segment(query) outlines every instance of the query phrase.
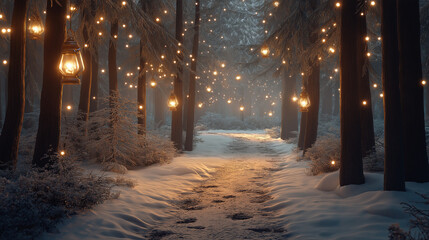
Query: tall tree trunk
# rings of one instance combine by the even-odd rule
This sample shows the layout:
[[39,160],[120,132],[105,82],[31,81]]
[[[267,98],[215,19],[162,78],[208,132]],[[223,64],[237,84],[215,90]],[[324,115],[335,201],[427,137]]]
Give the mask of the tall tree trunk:
[[2,102],[3,95],[3,91],[2,82],[1,73],[0,75],[0,129],[2,129],[3,125],[3,100]]
[[112,109],[116,107],[117,96],[118,92],[118,88],[117,65],[117,38],[119,30],[118,19],[114,19],[111,23],[110,37],[109,44],[108,56],[109,86],[109,105]]
[[[174,80],[174,92],[178,100],[178,105],[175,111],[172,112],[171,141],[172,140],[177,150],[181,151],[182,149],[183,136],[182,135],[182,118],[183,112],[182,114],[183,102],[183,81],[182,83],[183,68],[182,64],[183,58],[182,50],[177,56],[177,74]],[[183,45],[183,35],[182,37],[183,29],[183,4],[182,0],[176,0],[176,38],[177,42],[182,46],[178,47],[181,49]]]
[[322,103],[321,110],[322,114],[328,117],[331,117],[332,115],[332,87],[330,86],[325,86],[322,91],[323,98],[322,99]]
[[37,44],[38,40],[31,40],[26,43],[26,52],[29,53],[31,52],[33,54],[26,54],[26,60],[25,58],[26,63],[25,90],[25,113],[33,112],[34,108],[34,101],[36,93],[37,85],[36,75],[39,62],[38,55],[38,48]]
[[[308,116],[308,112],[301,112],[301,116],[299,128],[298,149],[303,150],[305,138],[305,134]],[[306,86],[306,84],[303,85]]]
[[[88,28],[84,25],[83,31],[83,35],[85,43],[89,45],[85,49],[84,47],[82,52],[83,56],[84,65],[86,70],[83,72],[81,84],[80,96],[78,110],[78,116],[79,124],[88,122],[90,103],[91,84],[92,80],[92,60],[91,53],[88,47],[92,47],[89,42],[89,32]],[[84,9],[83,14],[83,20],[88,24],[90,23],[92,18],[88,12],[89,11]],[[86,127],[84,131],[86,135]]]
[[61,53],[61,48],[66,36],[66,22],[67,4],[68,0],[61,0],[55,1],[47,0],[45,33],[44,44],[44,61],[43,84],[41,96],[39,124],[36,140],[35,149],[33,157],[33,164],[39,167],[44,167],[50,162],[50,157],[44,155],[51,155],[58,152],[60,136],[61,114],[62,92],[62,86],[61,81],[62,77],[58,69]]
[[156,88],[154,90],[154,98],[155,112],[154,116],[155,128],[157,129],[161,127],[161,126],[165,124],[165,116],[166,108],[165,104],[166,100],[164,95],[161,89],[161,84],[158,84]]
[[335,117],[339,115],[340,101],[340,92],[338,90],[340,86],[340,81],[336,81],[334,87],[335,85],[333,93],[334,95],[334,101],[333,116],[335,116]]
[[401,97],[404,137],[404,151],[407,157],[404,163],[405,168],[405,180],[416,182],[429,182],[429,168],[426,147],[424,111],[424,97],[423,88],[421,84],[422,76],[422,71],[420,41],[420,23],[419,0],[397,0],[399,43],[399,82]]
[[[368,49],[367,40],[366,42],[367,30],[366,15],[358,17],[357,21],[357,25],[356,38],[358,39],[357,44],[357,70],[359,85],[359,93],[362,106],[360,109],[361,131],[361,141],[362,153],[363,157],[372,152],[375,151],[374,126],[373,122],[372,101],[370,87],[369,75],[368,66],[369,63],[367,55]],[[366,101],[366,105],[363,105],[363,101]]]
[[319,62],[312,62],[312,71],[308,79],[308,85],[307,89],[310,99],[311,104],[308,110],[307,117],[306,127],[303,146],[303,150],[304,152],[314,144],[317,138],[318,122],[319,111],[320,95],[320,67]]
[[98,46],[93,46],[93,52],[91,62],[92,68],[91,75],[92,73],[91,87],[91,91],[90,96],[91,94],[90,101],[90,112],[94,112],[98,110],[98,102],[99,104],[98,98],[99,78],[99,64],[98,60],[99,60],[98,50]]
[[29,0],[23,0],[21,1],[14,1],[13,13],[11,26],[13,30],[11,34],[10,47],[9,69],[8,76],[8,98],[5,121],[0,137],[0,169],[15,169],[17,163],[19,143],[23,120],[25,104],[25,63],[26,31],[26,15]]
[[185,147],[185,151],[193,151],[193,140],[194,130],[195,114],[196,82],[197,62],[198,58],[199,40],[200,15],[200,0],[195,0],[195,13],[194,32],[194,36],[192,54],[193,59],[191,65],[190,77],[189,86],[189,95],[187,111],[187,125]]
[[138,80],[138,92],[137,96],[138,108],[138,133],[143,135],[146,131],[147,114],[146,93],[146,84],[147,80],[146,71],[145,65],[146,67],[146,61],[142,53],[143,49],[143,42],[141,39],[140,44],[140,68]]
[[308,116],[308,112],[301,112],[300,129],[299,127],[300,132],[299,133],[298,144],[298,148],[301,150],[303,150],[305,136],[306,126]]
[[340,159],[341,163],[340,172],[340,185],[343,186],[353,184],[363,184],[365,181],[363,173],[362,153],[361,152],[360,103],[359,94],[356,90],[359,86],[359,79],[357,68],[357,58],[355,57],[357,52],[357,40],[355,34],[357,30],[357,23],[359,16],[357,9],[357,0],[344,1],[341,10],[341,21],[340,64],[341,68],[340,79],[340,95],[341,102],[340,106],[341,130],[341,155]]
[[285,140],[296,136],[296,132],[298,131],[298,109],[296,104],[292,100],[296,90],[296,78],[291,76],[285,75],[282,82],[282,101],[281,124],[281,139]]
[[381,16],[382,52],[383,57],[382,70],[382,77],[384,96],[384,113],[385,125],[384,129],[385,135],[385,158],[384,181],[384,190],[393,191],[405,191],[404,163],[403,140],[403,132],[399,129],[403,129],[403,124],[400,97],[399,82],[399,61],[398,42],[397,19],[397,10],[396,1],[388,0],[382,0],[381,3],[382,12]]

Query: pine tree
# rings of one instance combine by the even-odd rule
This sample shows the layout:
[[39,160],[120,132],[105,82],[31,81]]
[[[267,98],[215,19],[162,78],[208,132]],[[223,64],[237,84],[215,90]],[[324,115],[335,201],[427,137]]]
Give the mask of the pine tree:
[[109,79],[109,106],[111,110],[111,127],[115,127],[117,116],[116,117],[117,112],[115,111],[119,94],[118,89],[117,65],[117,41],[119,29],[118,19],[114,18],[111,22],[110,36],[109,45],[108,55]]
[[357,24],[359,16],[358,9],[358,0],[342,1],[341,12],[341,21],[340,64],[341,68],[340,79],[340,87],[341,101],[340,108],[341,130],[341,155],[340,159],[341,163],[340,172],[340,185],[343,186],[353,184],[363,184],[365,181],[363,173],[363,168],[361,148],[360,107],[359,92],[355,90],[359,87],[359,79],[357,68],[357,58],[355,57],[357,53],[357,44],[358,39],[356,39]]
[[[82,15],[83,33],[83,37],[85,42],[89,47],[87,47],[82,50],[83,59],[86,69],[83,73],[82,77],[81,86],[80,96],[78,110],[78,120],[85,122],[87,122],[89,117],[90,103],[90,99],[92,76],[92,56],[91,52],[89,48],[93,46],[90,43],[90,35],[94,33],[90,29],[90,25],[93,24],[94,17],[91,12],[95,7],[95,0],[91,0],[91,6],[90,4],[91,9],[85,8],[83,10]],[[84,129],[85,135],[88,130]]]
[[[367,53],[368,53],[368,46],[366,38],[367,36],[367,30],[366,13],[362,8],[361,12],[365,14],[357,19],[357,29],[356,33],[357,43],[357,70],[359,86],[359,95],[362,105],[360,109],[361,131],[361,136],[362,156],[364,157],[372,152],[374,152],[375,148],[374,127],[373,120],[372,103],[370,87],[369,74],[368,66],[369,64]],[[367,104],[363,105],[364,100]],[[363,1],[359,2],[362,3]]]
[[399,81],[399,61],[398,42],[397,19],[397,10],[396,1],[388,0],[382,0],[381,4],[382,12],[382,25],[381,29],[383,62],[382,65],[382,77],[384,97],[384,114],[385,124],[384,128],[385,138],[385,156],[384,179],[384,190],[391,191],[405,191],[403,139],[403,132],[401,131],[403,124],[400,98]]
[[287,75],[283,76],[282,87],[282,102],[281,125],[281,139],[285,140],[296,136],[296,132],[298,131],[298,109],[295,103],[291,101],[295,93],[296,83],[296,78],[292,77],[292,75]]
[[50,158],[45,155],[55,154],[58,151],[60,135],[61,115],[62,91],[62,86],[61,81],[62,77],[58,69],[61,53],[61,48],[66,36],[66,26],[67,0],[61,0],[55,1],[47,0],[45,32],[44,47],[44,61],[43,84],[41,96],[39,124],[36,140],[35,149],[33,157],[33,164],[39,167],[45,167],[49,162]]
[[424,98],[423,89],[421,84],[422,76],[422,71],[420,41],[420,19],[419,0],[397,0],[399,43],[399,81],[401,100],[403,121],[404,145],[404,151],[407,156],[404,163],[405,177],[405,181],[422,182],[429,182],[429,168],[426,147],[425,125],[424,118]]
[[8,99],[5,119],[0,138],[0,169],[15,169],[17,163],[19,143],[24,114],[25,102],[25,64],[26,30],[26,21],[27,9],[29,1],[27,0],[20,1],[15,1],[13,11],[12,22],[11,26],[13,30],[11,34],[10,49],[8,80]]
[[192,57],[193,59],[191,65],[190,77],[189,88],[189,95],[187,111],[187,125],[186,132],[185,151],[193,151],[193,144],[194,126],[195,116],[196,80],[197,66],[199,43],[199,37],[200,15],[200,0],[195,0],[195,12],[194,31],[194,35],[192,53]]
[[[181,151],[182,149],[183,136],[182,135],[182,118],[183,112],[182,114],[183,104],[183,83],[182,81],[183,69],[182,65],[183,55],[182,51],[178,51],[176,62],[177,66],[177,73],[174,80],[174,93],[178,100],[178,105],[175,111],[172,111],[171,139],[173,142],[177,150]],[[179,44],[179,50],[183,44],[183,0],[176,0],[176,39]]]

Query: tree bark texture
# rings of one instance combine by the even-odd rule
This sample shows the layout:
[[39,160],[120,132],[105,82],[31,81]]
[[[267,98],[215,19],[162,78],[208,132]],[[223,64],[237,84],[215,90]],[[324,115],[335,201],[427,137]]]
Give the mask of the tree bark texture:
[[295,93],[296,94],[296,77],[291,77],[288,75],[284,75],[282,82],[282,101],[281,124],[281,139],[285,140],[291,138],[296,137],[296,133],[298,132],[298,108],[295,102],[291,101]]
[[[363,157],[369,154],[375,150],[374,127],[373,121],[372,102],[370,87],[369,75],[368,66],[369,63],[367,54],[368,50],[367,40],[366,42],[367,31],[366,14],[363,16],[359,16],[357,20],[357,29],[356,33],[357,43],[357,68],[358,74],[360,102],[362,103],[360,109],[361,131],[361,137],[362,155]],[[363,101],[366,101],[367,105],[363,105]]]
[[25,64],[26,32],[26,15],[29,0],[23,0],[21,1],[14,1],[13,13],[11,26],[13,30],[11,34],[10,47],[10,52],[8,78],[8,97],[5,120],[0,137],[0,169],[15,169],[17,163],[19,143],[24,114],[25,102]]
[[187,110],[187,125],[186,132],[185,151],[193,151],[193,143],[195,116],[195,109],[196,101],[195,103],[196,93],[196,78],[197,66],[199,43],[199,38],[200,16],[200,0],[195,0],[195,14],[194,31],[194,35],[192,53],[193,60],[191,64],[190,78],[189,85],[189,96]]
[[146,91],[146,85],[147,81],[146,70],[145,65],[146,67],[146,61],[142,53],[143,46],[144,42],[140,41],[140,68],[138,82],[138,92],[137,96],[138,108],[138,133],[143,135],[146,131],[147,114]]
[[382,12],[381,16],[382,22],[381,30],[382,38],[382,53],[383,57],[382,70],[382,78],[384,95],[385,143],[385,159],[384,182],[384,190],[391,191],[405,191],[404,163],[403,140],[403,132],[399,130],[403,128],[399,83],[399,59],[398,42],[397,19],[397,12],[396,1],[388,0],[382,0],[381,4]]
[[304,138],[303,149],[304,153],[309,148],[316,142],[317,136],[319,117],[320,92],[320,66],[318,62],[312,62],[312,70],[310,75],[308,79],[308,85],[307,89],[310,99],[311,104],[308,110],[307,117],[305,134]]
[[[183,105],[183,81],[182,83],[183,67],[182,65],[183,55],[181,51],[177,56],[177,74],[174,80],[174,92],[178,100],[178,105],[175,111],[172,112],[171,141],[172,140],[177,150],[181,151],[182,149],[183,136],[182,135],[182,123],[183,111],[182,113]],[[179,44],[180,42],[183,47],[183,35],[182,37],[183,29],[183,4],[182,0],[176,0],[176,39]]]
[[39,126],[36,139],[35,149],[33,157],[33,164],[39,167],[45,167],[49,163],[51,158],[47,156],[58,152],[60,136],[61,114],[62,92],[62,86],[61,81],[62,77],[58,69],[60,61],[62,44],[65,40],[66,34],[66,24],[67,4],[67,0],[61,0],[55,1],[47,0],[44,48],[44,60],[43,83],[41,97],[39,122]]
[[422,76],[421,50],[420,41],[420,23],[419,0],[397,0],[399,41],[399,84],[400,88],[403,122],[405,160],[404,164],[405,168],[405,181],[424,182],[429,181],[429,167],[426,146],[424,110],[424,91],[421,84]]
[[340,76],[340,101],[341,137],[341,155],[340,159],[341,163],[340,172],[340,185],[343,186],[353,184],[363,184],[365,181],[363,173],[362,153],[361,152],[360,101],[359,92],[357,90],[359,86],[359,78],[357,68],[357,44],[358,39],[356,39],[357,23],[359,16],[357,5],[357,0],[344,1],[341,10],[341,20],[340,65],[341,69]]

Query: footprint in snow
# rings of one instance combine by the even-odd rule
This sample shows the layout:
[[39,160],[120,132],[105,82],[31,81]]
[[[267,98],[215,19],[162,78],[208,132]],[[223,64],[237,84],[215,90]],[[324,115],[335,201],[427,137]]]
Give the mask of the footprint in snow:
[[179,224],[184,224],[193,223],[197,221],[197,219],[195,218],[189,218],[182,220],[175,222]]
[[227,195],[222,197],[225,199],[229,199],[234,198],[237,196],[231,195]]
[[246,220],[254,217],[244,213],[237,213],[235,214],[229,216],[227,216],[233,220]]

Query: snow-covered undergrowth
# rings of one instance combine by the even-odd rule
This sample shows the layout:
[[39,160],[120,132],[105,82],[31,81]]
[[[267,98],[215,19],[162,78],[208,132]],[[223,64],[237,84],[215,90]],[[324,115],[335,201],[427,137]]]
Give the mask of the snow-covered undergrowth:
[[116,196],[111,193],[112,181],[106,178],[99,176],[87,174],[82,169],[75,165],[71,159],[59,157],[60,161],[48,170],[29,169],[24,173],[21,168],[21,173],[13,173],[0,171],[0,239],[33,239],[37,236],[46,231],[54,231],[56,225],[65,218],[73,215],[78,212],[92,207]]
[[[354,239],[358,240],[385,239],[389,236],[389,227],[395,222],[404,229],[409,229],[411,216],[404,211],[402,202],[411,203],[424,210],[427,205],[421,204],[422,200],[416,192],[427,193],[429,184],[406,183],[407,192],[383,192],[383,173],[365,173],[366,184],[339,187],[338,178],[338,171],[311,176],[305,174],[309,163],[305,161],[297,161],[299,153],[293,152],[294,145],[286,144],[279,139],[273,139],[262,131],[210,131],[200,133],[201,141],[197,143],[195,151],[175,158],[168,164],[160,165],[156,164],[143,169],[129,171],[125,176],[137,184],[135,188],[116,187],[122,192],[118,199],[106,201],[103,205],[95,206],[94,210],[72,217],[58,227],[60,233],[45,233],[41,239],[110,239],[114,238],[147,239],[152,228],[158,229],[165,223],[178,215],[177,203],[184,197],[188,197],[204,183],[209,183],[217,175],[219,170],[229,171],[228,166],[238,159],[245,162],[250,170],[257,166],[250,165],[257,161],[272,164],[268,169],[271,173],[264,176],[266,194],[270,196],[262,205],[261,211],[274,218],[274,222],[286,231],[280,234],[288,239],[303,239],[307,240],[320,239]],[[194,239],[206,230],[214,240],[219,232],[210,232],[221,229],[210,227],[204,216],[214,217],[212,212],[204,212],[215,208],[203,208],[198,210],[196,223],[187,226],[203,226],[207,228],[193,229],[189,228],[184,239]],[[253,239],[275,239],[265,237],[264,233],[249,232],[241,234]],[[226,225],[231,219],[220,215],[217,222]],[[167,239],[177,239],[177,235],[173,232]],[[232,180],[229,185],[240,180]],[[239,226],[247,224],[235,222]],[[264,226],[263,222],[258,222],[259,226]],[[160,235],[168,232],[158,231]],[[261,221],[265,218],[256,218]]]
[[[102,164],[106,170],[116,172],[123,173],[130,169],[147,166],[152,164],[168,162],[175,156],[176,152],[172,142],[166,138],[149,131],[147,131],[143,134],[138,134],[137,116],[137,104],[118,97],[116,107],[112,109],[108,108],[101,109],[91,114],[88,123],[76,128],[79,124],[76,120],[70,121],[65,129],[66,136],[64,141],[66,145],[74,148],[73,151],[80,154],[81,158],[93,160]],[[83,134],[87,128],[87,135]]]
[[[304,160],[310,160],[308,172],[311,175],[317,175],[321,173],[326,173],[338,170],[340,166],[340,145],[341,141],[340,134],[340,124],[339,119],[335,118],[330,120],[323,117],[319,123],[318,133],[318,137],[314,145],[307,150],[304,156]],[[365,171],[378,172],[383,171],[384,157],[383,122],[378,120],[374,121],[374,128],[376,144],[376,151],[367,155],[363,160]]]
[[231,116],[227,116],[216,113],[208,112],[203,116],[202,116],[198,122],[198,129],[203,130],[213,129],[228,130],[241,130],[248,129],[252,130],[270,128],[274,127],[279,125],[280,119],[273,117],[268,117],[260,118],[253,116],[244,118],[244,121],[236,117]]

